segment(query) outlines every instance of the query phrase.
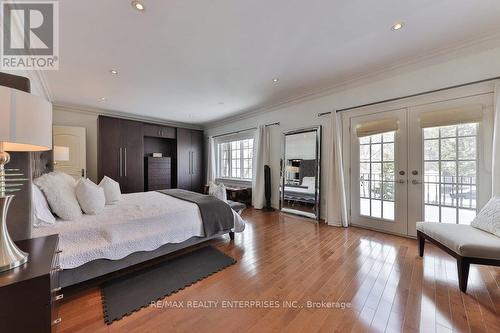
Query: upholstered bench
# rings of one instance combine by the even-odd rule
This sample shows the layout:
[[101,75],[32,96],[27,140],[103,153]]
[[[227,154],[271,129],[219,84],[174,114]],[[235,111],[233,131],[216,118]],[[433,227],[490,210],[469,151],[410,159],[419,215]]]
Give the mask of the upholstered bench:
[[419,254],[421,258],[424,253],[425,240],[429,241],[457,259],[457,263],[459,283],[459,287],[461,291],[466,292],[468,279],[470,264],[476,264],[500,266],[500,237],[472,226],[455,224],[428,222],[419,222],[417,225],[417,235],[419,246]]

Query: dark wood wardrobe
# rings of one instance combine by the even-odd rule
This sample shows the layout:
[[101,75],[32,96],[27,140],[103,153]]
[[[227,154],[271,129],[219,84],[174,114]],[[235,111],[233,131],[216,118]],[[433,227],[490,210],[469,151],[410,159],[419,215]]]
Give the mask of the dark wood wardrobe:
[[98,120],[98,172],[99,182],[105,175],[119,182],[122,193],[140,192],[144,191],[144,145],[143,124],[139,122],[103,116],[100,116]]
[[178,128],[177,133],[177,188],[198,192],[202,192],[203,171],[203,131]]
[[[123,193],[140,192],[155,189],[151,184],[153,179],[155,184],[167,184],[171,187],[201,192],[203,187],[203,131],[171,127],[104,116],[98,116],[98,172],[99,182],[105,175],[119,182]],[[153,152],[161,152],[164,157],[169,157],[171,162],[161,166],[171,168],[160,172],[150,166],[154,165],[151,157]],[[170,177],[170,179],[159,179],[159,177]]]

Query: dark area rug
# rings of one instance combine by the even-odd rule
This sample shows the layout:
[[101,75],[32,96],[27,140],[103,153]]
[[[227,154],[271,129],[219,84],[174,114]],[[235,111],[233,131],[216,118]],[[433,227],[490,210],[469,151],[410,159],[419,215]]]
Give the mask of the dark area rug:
[[211,246],[207,246],[179,256],[149,268],[112,280],[101,285],[101,289],[104,312],[104,320],[108,325],[122,317],[149,305],[154,301],[161,299],[217,272],[235,263],[234,259]]

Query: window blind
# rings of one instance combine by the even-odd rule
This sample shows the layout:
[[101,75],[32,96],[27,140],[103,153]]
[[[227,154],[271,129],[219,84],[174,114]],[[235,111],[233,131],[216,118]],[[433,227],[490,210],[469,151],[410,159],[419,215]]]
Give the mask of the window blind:
[[387,118],[383,119],[361,123],[356,126],[356,135],[359,137],[363,137],[398,130],[399,126],[399,122],[397,118]]
[[477,123],[482,121],[483,114],[482,105],[470,105],[466,106],[455,108],[440,110],[426,112],[421,114],[419,117],[420,126],[423,128],[454,125],[468,123]]

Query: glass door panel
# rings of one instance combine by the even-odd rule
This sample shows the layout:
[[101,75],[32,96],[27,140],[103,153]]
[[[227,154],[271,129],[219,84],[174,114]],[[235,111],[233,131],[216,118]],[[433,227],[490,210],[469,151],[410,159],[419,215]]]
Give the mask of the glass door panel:
[[[406,166],[407,155],[406,148],[406,109],[351,118],[351,209],[351,223],[353,224],[398,234],[406,234]],[[397,119],[398,128],[359,137],[356,129],[366,123],[372,123],[382,119]]]
[[478,158],[477,153],[477,141],[478,123],[465,124],[428,128],[423,128],[424,166],[424,217],[425,221],[452,223],[469,224],[476,215],[477,171]]

